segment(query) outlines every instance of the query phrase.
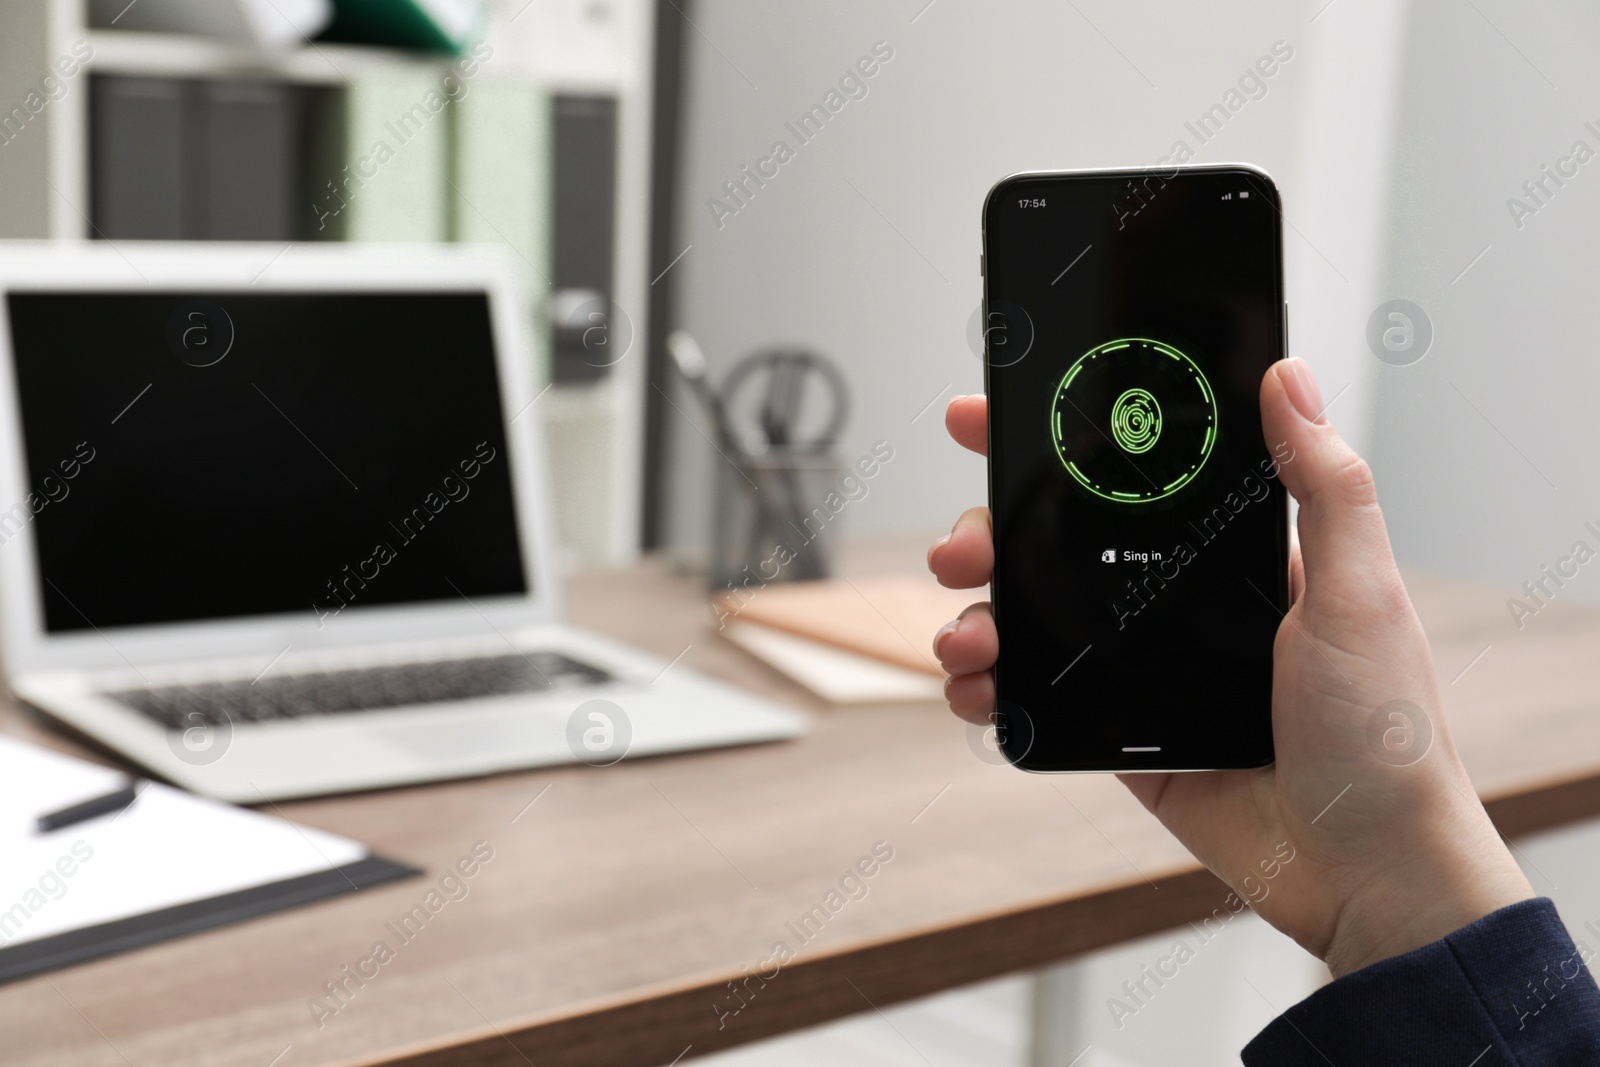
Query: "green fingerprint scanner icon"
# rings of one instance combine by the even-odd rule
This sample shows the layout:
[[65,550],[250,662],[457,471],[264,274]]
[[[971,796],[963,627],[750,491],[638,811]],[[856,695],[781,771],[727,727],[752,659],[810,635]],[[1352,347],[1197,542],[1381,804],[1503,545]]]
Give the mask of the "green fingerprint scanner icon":
[[1119,396],[1113,405],[1111,415],[1111,429],[1116,443],[1129,453],[1142,454],[1154,447],[1161,432],[1161,411],[1155,397],[1142,388],[1131,388]]
[[1211,455],[1218,430],[1218,404],[1207,378],[1193,359],[1172,345],[1146,338],[1121,338],[1098,345],[1073,361],[1057,384],[1052,401],[1051,434],[1056,453],[1070,478],[1091,494],[1113,503],[1136,504],[1161,500],[1180,491],[1197,477]]

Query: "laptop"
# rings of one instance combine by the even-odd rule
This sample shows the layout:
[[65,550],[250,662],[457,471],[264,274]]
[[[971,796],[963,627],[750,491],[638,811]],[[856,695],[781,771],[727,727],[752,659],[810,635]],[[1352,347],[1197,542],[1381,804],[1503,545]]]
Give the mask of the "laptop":
[[6,680],[17,697],[174,784],[225,800],[250,803],[579,761],[605,765],[621,757],[786,739],[803,731],[805,718],[684,668],[565,624],[526,295],[514,261],[493,249],[116,243],[0,246],[0,623]]

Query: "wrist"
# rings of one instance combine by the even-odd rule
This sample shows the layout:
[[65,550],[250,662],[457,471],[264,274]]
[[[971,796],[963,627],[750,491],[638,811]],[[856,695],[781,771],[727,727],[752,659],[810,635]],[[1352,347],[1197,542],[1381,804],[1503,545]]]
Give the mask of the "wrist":
[[1334,979],[1376,963],[1428,945],[1500,909],[1537,895],[1479,808],[1483,833],[1470,834],[1467,840],[1450,839],[1420,851],[1408,862],[1379,872],[1353,892],[1341,910],[1324,956]]

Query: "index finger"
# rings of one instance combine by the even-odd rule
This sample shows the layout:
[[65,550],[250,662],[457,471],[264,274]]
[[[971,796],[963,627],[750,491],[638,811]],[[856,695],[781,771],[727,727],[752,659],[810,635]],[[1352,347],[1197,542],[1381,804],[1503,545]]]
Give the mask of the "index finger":
[[948,432],[957,443],[980,455],[987,455],[987,396],[982,394],[955,397],[948,403],[945,420]]

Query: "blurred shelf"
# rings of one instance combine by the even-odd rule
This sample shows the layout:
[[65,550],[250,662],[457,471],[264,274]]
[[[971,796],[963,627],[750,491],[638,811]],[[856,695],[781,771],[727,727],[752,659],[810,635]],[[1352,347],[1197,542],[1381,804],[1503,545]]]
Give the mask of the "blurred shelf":
[[450,65],[450,57],[361,45],[311,43],[285,52],[271,51],[200,36],[115,30],[91,30],[86,37],[95,51],[91,67],[96,73],[180,77],[232,77],[252,75],[310,84],[339,84],[387,74],[414,75],[420,72],[443,71]]
[[[471,84],[516,84],[556,95],[607,97],[615,102],[615,167],[611,237],[611,300],[631,314],[641,350],[611,370],[604,382],[555,388],[539,405],[550,424],[558,493],[567,499],[562,525],[574,558],[590,562],[628,560],[639,552],[646,380],[643,339],[648,336],[650,228],[655,0],[489,0],[488,55],[470,75]],[[311,42],[280,50],[196,35],[90,26],[84,0],[5,0],[0,43],[0,99],[17,103],[41,91],[39,79],[89,43],[93,56],[62,77],[63,91],[50,91],[47,106],[29,111],[20,135],[12,122],[0,158],[0,238],[82,240],[91,236],[94,210],[91,78],[98,75],[196,80],[278,81],[318,88],[383,91],[386,80],[438,82],[463,62],[462,58],[380,46]],[[451,110],[450,129],[462,109]]]

